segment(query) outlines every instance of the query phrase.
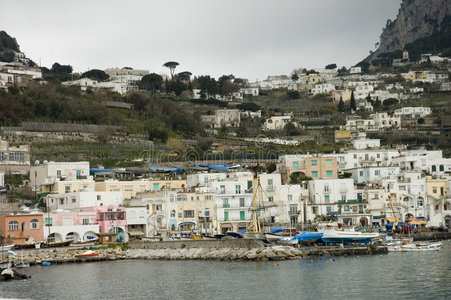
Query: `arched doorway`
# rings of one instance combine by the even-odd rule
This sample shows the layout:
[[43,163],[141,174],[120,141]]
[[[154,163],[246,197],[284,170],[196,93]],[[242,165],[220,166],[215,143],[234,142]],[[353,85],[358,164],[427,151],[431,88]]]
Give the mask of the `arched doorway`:
[[445,222],[445,226],[451,229],[451,217],[450,215],[446,215],[448,216],[445,216],[444,220]]
[[108,231],[111,233],[116,233],[115,240],[115,242],[124,242],[125,240],[125,233],[123,228],[119,227],[113,227]]
[[79,234],[75,232],[71,232],[66,235],[66,240],[73,240],[74,242],[78,242],[80,238]]
[[62,234],[56,233],[53,233],[49,234],[47,238],[47,242],[51,243],[56,242],[62,242],[63,240],[62,236],[60,235]]
[[367,227],[369,222],[368,223],[368,218],[366,217],[362,217],[361,216],[360,221],[361,226],[366,227]]

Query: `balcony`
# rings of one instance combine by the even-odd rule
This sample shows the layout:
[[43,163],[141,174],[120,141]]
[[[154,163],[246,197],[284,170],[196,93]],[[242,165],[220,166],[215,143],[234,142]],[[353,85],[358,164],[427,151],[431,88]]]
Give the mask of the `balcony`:
[[77,175],[76,178],[78,180],[86,180],[87,178],[87,176],[85,175]]
[[230,208],[230,204],[223,204],[223,208]]

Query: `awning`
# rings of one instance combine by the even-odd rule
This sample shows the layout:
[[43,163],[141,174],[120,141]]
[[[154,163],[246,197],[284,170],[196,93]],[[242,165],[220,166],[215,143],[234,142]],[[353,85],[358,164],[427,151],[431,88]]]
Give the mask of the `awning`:
[[129,236],[132,237],[143,236],[145,235],[144,232],[140,231],[128,231]]
[[420,220],[412,220],[408,222],[409,224],[416,225],[426,225],[427,223],[426,221]]
[[388,218],[385,218],[390,222],[400,222],[400,219],[392,217]]
[[195,222],[187,221],[185,222],[178,223],[180,224],[178,226],[188,225],[186,224],[194,225],[195,227],[196,223]]

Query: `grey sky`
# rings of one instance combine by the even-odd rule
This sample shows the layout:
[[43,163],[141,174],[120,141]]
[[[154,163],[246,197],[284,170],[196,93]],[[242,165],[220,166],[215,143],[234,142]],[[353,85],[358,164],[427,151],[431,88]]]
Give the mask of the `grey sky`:
[[36,62],[49,67],[55,62],[72,65],[75,71],[82,72],[95,68],[99,69],[128,66],[137,69],[147,69],[157,73],[168,72],[161,66],[167,61],[174,60],[181,64],[175,71],[190,71],[195,75],[211,75],[217,78],[223,74],[232,74],[252,80],[263,79],[270,75],[290,74],[293,69],[301,67],[323,67],[329,63],[350,67],[368,55],[376,43],[388,18],[394,19],[397,14],[401,0],[203,0],[131,0],[127,1],[109,0],[79,0],[75,1],[49,0],[1,0],[0,29],[17,38],[23,52]]

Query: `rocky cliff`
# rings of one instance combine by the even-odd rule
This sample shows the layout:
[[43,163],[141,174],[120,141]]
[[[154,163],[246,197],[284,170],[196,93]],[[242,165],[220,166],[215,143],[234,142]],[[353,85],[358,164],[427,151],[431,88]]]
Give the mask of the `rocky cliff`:
[[410,44],[416,41],[432,35],[443,29],[442,27],[451,14],[451,0],[403,0],[396,19],[393,21],[388,20],[381,36],[379,47],[375,53],[369,57],[370,59],[378,57],[382,54],[404,49],[406,45]]

